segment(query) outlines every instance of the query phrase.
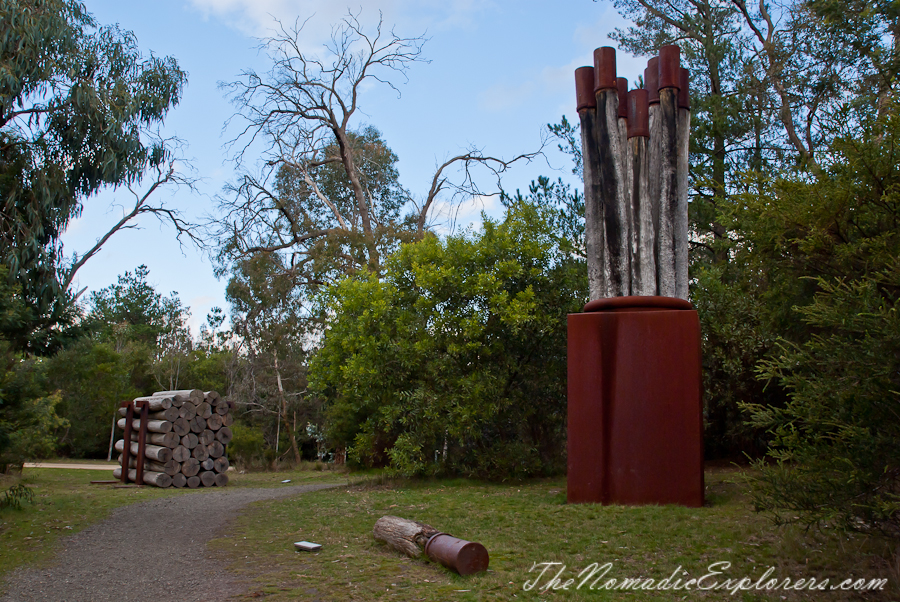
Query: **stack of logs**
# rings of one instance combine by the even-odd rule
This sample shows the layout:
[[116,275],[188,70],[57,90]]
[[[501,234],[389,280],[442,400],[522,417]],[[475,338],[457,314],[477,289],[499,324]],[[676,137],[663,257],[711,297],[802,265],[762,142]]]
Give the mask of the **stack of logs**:
[[[149,416],[147,421],[143,468],[143,483],[160,487],[178,487],[223,486],[228,484],[226,447],[233,437],[230,426],[233,422],[232,404],[214,391],[206,392],[195,390],[158,391],[151,396],[136,398],[133,403],[142,402],[149,405]],[[132,423],[129,452],[128,481],[137,482],[137,456],[139,452],[140,409],[135,409]],[[117,411],[122,417],[117,423],[119,428],[126,429],[127,403]],[[122,475],[124,454],[119,459],[120,466],[113,471],[118,480]],[[124,438],[115,442],[115,449],[122,454],[125,444]]]

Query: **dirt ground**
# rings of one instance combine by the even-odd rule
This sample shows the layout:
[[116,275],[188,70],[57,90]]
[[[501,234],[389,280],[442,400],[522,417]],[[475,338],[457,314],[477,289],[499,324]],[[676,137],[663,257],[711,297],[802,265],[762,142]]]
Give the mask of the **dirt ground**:
[[20,569],[9,575],[1,602],[121,602],[142,601],[217,602],[241,592],[243,588],[222,566],[211,558],[206,546],[208,541],[218,536],[228,521],[234,518],[242,507],[251,502],[291,496],[332,486],[323,483],[272,489],[225,489],[201,494],[159,499],[119,508],[107,519],[63,540],[51,567]]

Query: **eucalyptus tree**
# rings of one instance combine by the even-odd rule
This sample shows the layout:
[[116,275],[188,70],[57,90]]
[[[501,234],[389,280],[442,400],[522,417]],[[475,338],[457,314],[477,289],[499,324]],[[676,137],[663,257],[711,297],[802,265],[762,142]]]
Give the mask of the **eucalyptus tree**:
[[[142,56],[134,35],[115,26],[100,27],[81,2],[73,0],[1,0],[0,5],[0,63],[4,66],[0,86],[0,260],[7,265],[9,281],[17,282],[32,315],[12,337],[19,349],[38,350],[51,346],[55,324],[71,319],[68,288],[76,271],[114,234],[140,213],[152,213],[175,224],[180,232],[188,230],[177,212],[150,199],[160,185],[189,181],[176,170],[174,145],[155,134],[169,110],[179,102],[187,76],[172,57]],[[104,187],[132,187],[136,206],[90,249],[81,255],[65,257],[60,239],[72,219],[80,215],[84,201]]]

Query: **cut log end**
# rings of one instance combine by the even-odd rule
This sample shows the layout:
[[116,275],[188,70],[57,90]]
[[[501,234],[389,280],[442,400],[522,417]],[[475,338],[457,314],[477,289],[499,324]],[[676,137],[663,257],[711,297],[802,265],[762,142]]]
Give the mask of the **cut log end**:
[[393,549],[410,557],[417,558],[423,554],[425,545],[430,537],[440,532],[428,525],[394,516],[382,516],[376,523],[373,529],[373,535],[376,540],[384,543]]

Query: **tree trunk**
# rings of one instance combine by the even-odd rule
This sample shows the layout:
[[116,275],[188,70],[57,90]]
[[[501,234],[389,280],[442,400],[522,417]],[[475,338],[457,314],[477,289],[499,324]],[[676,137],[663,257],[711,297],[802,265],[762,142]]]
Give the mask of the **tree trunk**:
[[201,482],[205,487],[210,487],[215,485],[216,477],[216,473],[211,471],[204,471],[199,474]]
[[[181,465],[173,459],[163,463],[148,461],[144,463],[144,472],[148,471],[161,472],[171,476],[179,473],[181,469]],[[129,459],[129,468],[137,468],[137,461],[135,457],[131,456]],[[121,466],[122,456],[119,456],[118,462]]]
[[225,447],[218,441],[214,441],[207,446],[207,451],[210,457],[215,458],[222,457],[225,452]]
[[186,447],[187,449],[192,450],[199,444],[199,440],[197,435],[193,433],[189,433],[182,437],[180,441],[182,446]]
[[196,433],[200,433],[206,429],[206,420],[199,415],[194,417],[194,419],[190,421],[190,431]]
[[389,547],[410,557],[417,558],[423,555],[425,545],[430,537],[440,532],[427,524],[392,516],[382,516],[375,524],[373,531],[374,539],[386,543]]
[[224,426],[215,433],[215,438],[224,445],[227,445],[231,441],[233,437],[233,433],[228,426]]
[[[149,443],[173,449],[179,445],[179,438],[175,433],[172,432],[168,433],[147,433],[146,443]],[[138,441],[139,434],[133,430],[131,437],[131,441]]]
[[177,462],[183,463],[184,462],[191,458],[191,452],[186,446],[181,445],[176,447],[173,451],[173,459]]
[[185,476],[190,477],[196,476],[200,470],[200,461],[195,458],[188,458],[182,465],[181,471]]
[[154,397],[159,396],[168,396],[174,399],[179,399],[183,402],[190,401],[196,404],[202,403],[204,399],[204,395],[202,391],[198,389],[194,389],[190,390],[175,390],[154,392]]
[[[147,431],[157,433],[167,433],[173,431],[173,422],[162,420],[147,420]],[[141,421],[137,419],[132,421],[132,429],[136,430],[140,430]],[[117,426],[121,429],[124,429],[126,424],[126,418],[122,418],[117,422]]]
[[216,438],[216,434],[211,430],[205,429],[198,435],[199,443],[203,445],[208,445],[212,443]]
[[185,402],[179,410],[179,416],[189,421],[193,420],[196,415],[197,406],[190,402]]
[[180,437],[184,436],[191,431],[190,421],[185,418],[181,417],[172,422],[173,432]]
[[182,488],[186,486],[187,482],[187,478],[183,473],[179,473],[172,476],[172,485],[177,488]]
[[192,456],[201,462],[210,457],[206,446],[199,443],[192,451]]
[[[145,445],[144,453],[145,457],[163,463],[167,462],[173,458],[173,450],[166,447],[162,447],[154,445]],[[115,450],[123,454],[125,447],[125,443],[123,439],[118,439],[115,444]],[[130,442],[130,455],[137,455],[139,447],[137,442]]]
[[297,443],[295,432],[291,429],[288,421],[286,401],[284,394],[278,363],[277,352],[274,355],[274,365],[276,373],[276,377],[281,404],[281,416],[286,430],[289,434],[293,455],[297,464],[301,463],[301,457]]
[[224,472],[215,474],[215,485],[221,487],[226,486],[229,481],[229,477]]
[[229,466],[229,462],[226,456],[222,456],[214,459],[214,463],[213,470],[218,473],[224,473],[228,470]]
[[201,484],[200,478],[195,475],[187,478],[187,486],[190,488],[198,488]]
[[204,419],[209,419],[213,412],[212,408],[208,402],[203,402],[198,404],[196,410],[196,414]]
[[165,396],[152,396],[150,397],[138,397],[133,400],[135,402],[143,401],[144,402],[148,402],[149,406],[149,411],[153,412],[165,410],[173,407],[174,403],[173,397]]
[[215,431],[219,430],[223,425],[222,415],[213,413],[207,420],[207,426],[209,430]]
[[[142,477],[143,483],[146,485],[153,485],[157,487],[166,488],[172,484],[172,477],[164,473],[149,471],[144,471]],[[136,481],[137,475],[137,471],[134,469],[128,469],[128,477],[132,482]],[[122,467],[118,467],[114,469],[114,477],[118,479],[122,476]]]
[[168,409],[156,412],[150,412],[148,416],[149,419],[158,420],[162,420],[171,422],[175,420],[179,417],[180,410],[178,408],[170,407]]

